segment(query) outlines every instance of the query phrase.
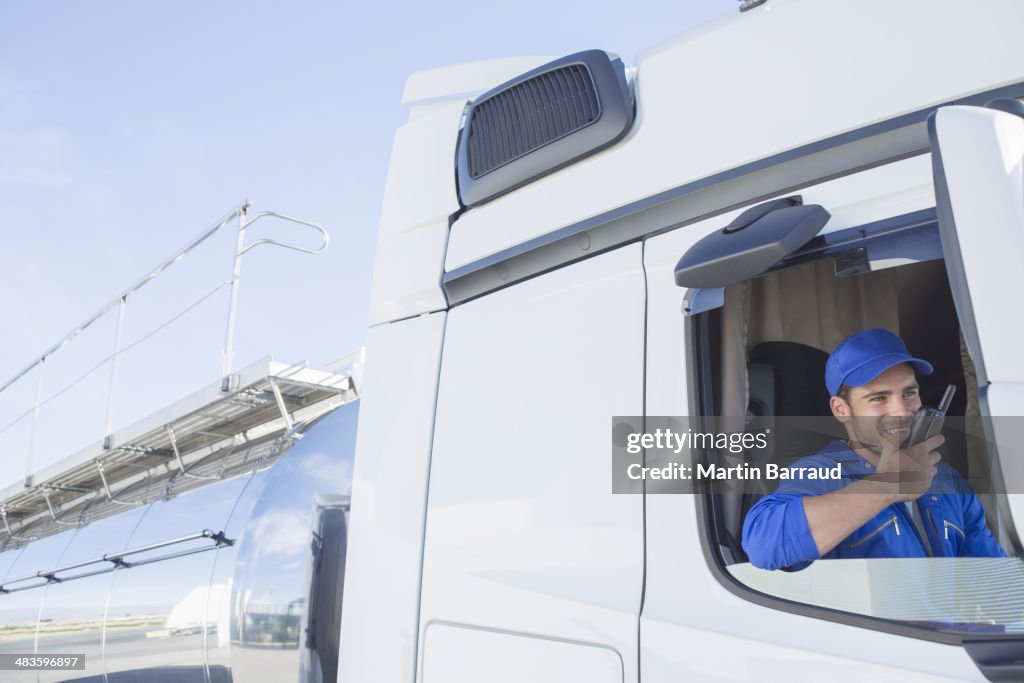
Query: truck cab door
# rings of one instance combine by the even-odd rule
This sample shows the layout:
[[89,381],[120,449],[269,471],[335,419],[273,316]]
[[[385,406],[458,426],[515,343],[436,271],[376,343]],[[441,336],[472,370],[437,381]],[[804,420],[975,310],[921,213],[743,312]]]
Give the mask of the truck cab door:
[[[868,622],[872,609],[830,608],[806,599],[783,601],[736,578],[750,565],[738,559],[720,563],[720,539],[707,515],[707,497],[684,494],[654,495],[648,486],[644,500],[645,539],[644,598],[640,622],[640,680],[644,683],[711,679],[816,681],[840,671],[852,679],[900,680],[913,670],[919,680],[977,680],[978,673],[1020,677],[1015,665],[1019,642],[936,636],[923,630],[909,632],[898,623]],[[1007,113],[969,107],[951,107],[938,112],[938,137],[931,147],[940,170],[934,182],[943,219],[942,252],[970,354],[977,368],[983,414],[1024,415],[1024,360],[1013,353],[1021,337],[1011,282],[1024,262],[1024,121]],[[746,235],[741,213],[726,213],[650,237],[644,243],[644,268],[647,284],[645,415],[649,422],[659,416],[710,416],[700,389],[712,375],[722,382],[747,376],[744,367],[723,370],[727,363],[746,363],[723,355],[707,362],[697,318],[707,315],[705,329],[724,336],[728,324],[745,325],[750,313],[728,319],[714,310],[723,303],[695,295],[761,276],[776,261],[796,255],[805,234],[759,229]],[[835,211],[844,224],[822,236],[833,238],[860,228],[841,208],[866,207],[876,227],[891,220],[888,180],[907,170],[883,168],[882,182],[857,174],[800,189],[803,198]],[[827,593],[845,598],[860,594],[874,606],[876,599],[873,580],[884,565],[860,568],[859,583],[817,577],[809,570],[785,574]],[[1024,491],[1024,465],[1009,462],[1003,469],[1009,491]],[[900,187],[928,187],[927,169],[914,165]],[[939,266],[933,226],[928,216],[929,260]],[[847,572],[852,561],[844,560],[823,569]],[[747,243],[759,234],[773,238],[757,244]],[[1024,519],[1024,502],[1018,501],[1017,519]],[[838,280],[842,264],[836,260],[834,272]],[[831,305],[831,289],[821,295]],[[1004,449],[1004,460],[1017,454]],[[1012,544],[1003,545],[1012,556]]]
[[1024,462],[1017,453],[1009,451],[1021,436],[1017,416],[1024,416],[1024,355],[1019,351],[1022,329],[1016,293],[1020,292],[1019,278],[1024,256],[1024,104],[1016,100],[996,100],[987,107],[953,106],[940,108],[928,119],[939,225],[949,278],[966,345],[977,375],[980,414],[991,417],[986,438],[1000,446],[1001,483],[995,480],[1000,490],[1010,494],[1005,499],[1012,517],[1020,523],[1024,517]]

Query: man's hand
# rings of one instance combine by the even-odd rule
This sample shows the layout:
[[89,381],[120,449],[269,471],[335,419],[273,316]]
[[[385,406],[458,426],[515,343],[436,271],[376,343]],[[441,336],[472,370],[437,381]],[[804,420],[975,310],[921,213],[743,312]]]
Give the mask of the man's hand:
[[875,473],[838,491],[818,496],[809,496],[802,499],[809,530],[821,556],[826,554],[883,509],[894,502],[913,501],[927,491],[937,470],[935,466],[941,457],[933,450],[945,442],[943,436],[937,435],[901,452],[895,445],[887,445],[882,453]]
[[936,466],[941,456],[934,450],[944,443],[944,438],[940,433],[910,448],[903,450],[887,442],[881,454],[875,474],[867,479],[897,484],[892,491],[896,501],[902,502],[913,501],[930,488],[934,476],[937,472]]

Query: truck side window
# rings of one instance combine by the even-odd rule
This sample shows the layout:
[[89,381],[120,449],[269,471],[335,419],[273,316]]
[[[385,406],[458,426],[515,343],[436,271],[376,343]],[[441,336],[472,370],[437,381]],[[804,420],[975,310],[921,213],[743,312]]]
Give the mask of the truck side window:
[[[821,557],[810,532],[803,497],[830,492],[774,480],[752,482],[734,490],[703,495],[709,545],[726,573],[741,586],[785,600],[944,631],[999,634],[1019,630],[1024,598],[1009,606],[1016,587],[1024,587],[1024,572],[1013,552],[1012,533],[1006,520],[1005,497],[991,483],[991,449],[974,437],[970,426],[980,423],[977,380],[963,341],[943,259],[930,259],[890,261],[899,265],[843,273],[841,253],[829,258],[793,258],[760,277],[726,287],[724,306],[692,317],[693,337],[705,350],[697,356],[704,372],[689,372],[704,416],[745,416],[746,431],[774,427],[774,446],[768,451],[746,451],[745,462],[762,470],[769,463],[783,471],[828,453],[843,461],[844,472],[863,469],[862,477],[873,472],[871,462],[851,451],[844,426],[834,418],[825,379],[829,354],[847,335],[878,328],[898,334],[914,357],[928,360],[934,372],[918,375],[907,404],[936,405],[948,385],[955,386],[939,468],[950,481],[977,484],[977,495],[945,493],[930,487],[919,504],[888,506]],[[896,250],[912,235],[875,237],[865,233],[865,240],[888,240]],[[914,239],[938,239],[935,223],[920,229]],[[802,429],[807,418],[825,428]]]

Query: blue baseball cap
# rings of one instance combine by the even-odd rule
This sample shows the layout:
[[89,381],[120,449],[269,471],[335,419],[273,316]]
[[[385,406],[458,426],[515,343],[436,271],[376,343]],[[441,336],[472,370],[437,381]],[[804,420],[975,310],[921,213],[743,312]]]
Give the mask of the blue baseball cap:
[[885,329],[869,329],[850,336],[839,343],[828,359],[826,365],[825,380],[826,386],[831,395],[835,396],[843,384],[851,386],[862,386],[870,382],[891,367],[903,363],[909,363],[917,373],[926,375],[933,373],[933,366],[926,361],[911,356],[902,340],[895,334]]

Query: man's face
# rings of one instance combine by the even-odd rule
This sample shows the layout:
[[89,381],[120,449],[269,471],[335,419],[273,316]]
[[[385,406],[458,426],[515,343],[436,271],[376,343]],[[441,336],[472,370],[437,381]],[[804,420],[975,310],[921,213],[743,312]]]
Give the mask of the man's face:
[[913,369],[907,363],[891,367],[865,386],[851,387],[847,402],[838,397],[833,397],[831,406],[835,416],[845,424],[850,438],[859,442],[877,454],[881,452],[885,442],[898,446],[908,437],[913,417],[921,406],[918,384]]

